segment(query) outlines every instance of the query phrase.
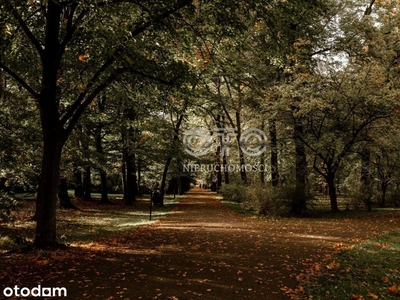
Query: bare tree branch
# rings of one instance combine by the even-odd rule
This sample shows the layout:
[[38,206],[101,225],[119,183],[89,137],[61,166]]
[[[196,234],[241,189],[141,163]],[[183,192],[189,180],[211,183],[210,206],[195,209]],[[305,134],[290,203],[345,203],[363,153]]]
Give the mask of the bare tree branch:
[[6,4],[8,8],[21,27],[24,31],[27,36],[36,49],[42,59],[43,53],[44,55],[43,47],[29,28],[25,21],[22,18],[14,7],[10,0],[8,0]]
[[38,99],[39,95],[32,87],[17,74],[5,65],[4,64],[0,62],[0,68],[2,69],[12,77],[23,87],[36,99]]
[[177,11],[183,7],[191,3],[191,0],[184,0],[179,3],[173,8],[157,16],[131,32],[131,34],[125,38],[124,42],[117,47],[114,52],[100,67],[97,72],[93,75],[91,79],[86,86],[84,91],[81,93],[65,115],[61,119],[62,124],[65,124],[70,117],[75,114],[75,113],[81,105],[81,101],[82,103],[91,89],[100,77],[103,75],[122,53],[124,48],[124,44],[131,40],[138,35],[142,33],[156,23],[160,22],[167,17],[173,13]]

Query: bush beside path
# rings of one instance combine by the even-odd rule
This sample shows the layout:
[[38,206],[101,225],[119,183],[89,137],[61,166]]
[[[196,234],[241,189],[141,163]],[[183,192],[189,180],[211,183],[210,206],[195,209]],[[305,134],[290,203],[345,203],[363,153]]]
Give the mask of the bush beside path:
[[233,213],[212,194],[205,190],[193,189],[184,197],[171,215],[151,225],[129,233],[121,233],[100,243],[87,244],[71,246],[67,250],[45,251],[33,251],[26,253],[10,253],[2,255],[1,260],[0,283],[2,288],[15,285],[31,287],[37,286],[66,287],[68,291],[68,299],[254,299],[289,299],[294,293],[299,284],[313,264],[322,262],[336,251],[377,234],[400,229],[400,215],[395,213],[348,219],[288,219],[254,218]]

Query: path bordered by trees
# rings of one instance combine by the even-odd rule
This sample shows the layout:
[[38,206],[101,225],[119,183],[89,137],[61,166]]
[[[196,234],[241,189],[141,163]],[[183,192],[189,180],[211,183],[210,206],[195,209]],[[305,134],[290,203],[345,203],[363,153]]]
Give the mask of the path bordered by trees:
[[399,214],[390,214],[352,219],[277,219],[253,218],[233,213],[212,194],[205,190],[195,189],[183,198],[173,214],[159,222],[128,235],[117,236],[106,243],[79,248],[71,247],[65,250],[42,251],[8,255],[2,259],[7,271],[0,279],[2,289],[15,285],[31,287],[38,285],[64,287],[68,289],[68,299],[288,299],[288,292],[299,284],[297,280],[313,263],[319,263],[335,251],[378,233],[391,230],[399,230],[400,226]]

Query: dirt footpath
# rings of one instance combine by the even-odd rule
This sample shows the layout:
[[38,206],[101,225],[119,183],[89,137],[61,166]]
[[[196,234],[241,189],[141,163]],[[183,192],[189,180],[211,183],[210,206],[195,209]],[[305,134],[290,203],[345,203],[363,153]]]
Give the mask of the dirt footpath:
[[68,290],[68,299],[222,299],[289,299],[286,291],[299,285],[296,279],[312,263],[320,261],[339,248],[381,232],[400,228],[400,214],[395,214],[348,220],[296,219],[280,219],[276,220],[252,218],[233,213],[211,194],[205,190],[194,189],[183,198],[177,208],[170,216],[151,226],[143,228],[134,234],[121,237],[109,242],[101,247],[84,249],[73,248],[62,252],[48,254],[51,262],[21,271],[20,278],[22,282],[41,283],[42,286],[65,286]]

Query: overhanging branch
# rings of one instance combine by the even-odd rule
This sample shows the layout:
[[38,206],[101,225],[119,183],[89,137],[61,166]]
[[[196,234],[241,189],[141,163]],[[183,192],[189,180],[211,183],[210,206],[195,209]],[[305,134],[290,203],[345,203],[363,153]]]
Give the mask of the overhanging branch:
[[0,62],[0,68],[2,69],[12,77],[23,87],[36,99],[38,99],[39,98],[39,94],[27,83],[18,75],[4,64]]
[[29,39],[36,49],[40,56],[41,57],[42,57],[44,52],[42,46],[31,31],[26,23],[21,17],[16,10],[10,0],[8,0],[6,5],[7,5],[13,16],[17,21]]
[[160,22],[175,12],[192,2],[191,0],[182,0],[175,6],[173,8],[162,13],[130,32],[130,35],[126,37],[124,41],[115,49],[113,53],[100,67],[96,73],[92,77],[88,82],[86,86],[84,91],[79,95],[77,99],[65,115],[61,118],[61,123],[64,124],[78,111],[80,107],[82,102],[85,98],[88,99],[87,96],[89,92],[102,75],[103,75],[122,53],[124,48],[125,44],[155,24]]

